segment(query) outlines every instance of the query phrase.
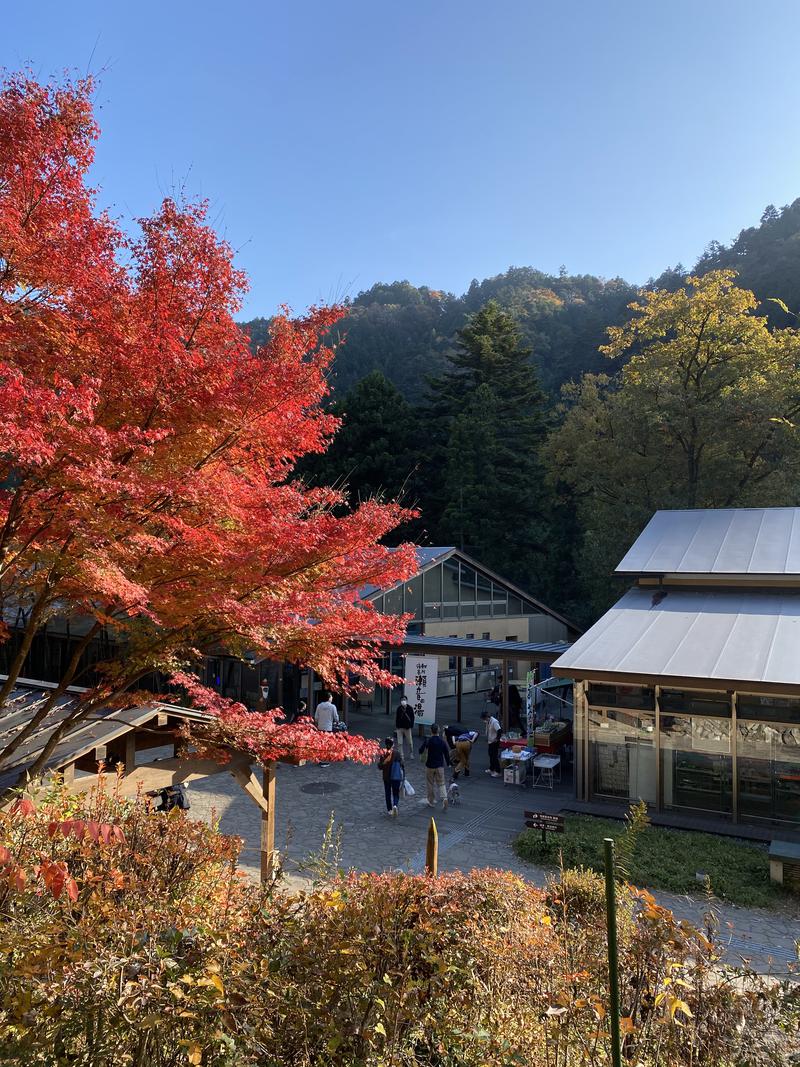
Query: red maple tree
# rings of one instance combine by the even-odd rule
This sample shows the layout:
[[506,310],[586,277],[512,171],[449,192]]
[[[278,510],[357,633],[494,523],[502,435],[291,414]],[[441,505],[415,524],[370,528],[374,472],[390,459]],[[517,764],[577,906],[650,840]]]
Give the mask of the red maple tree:
[[14,688],[35,637],[57,618],[77,620],[80,636],[47,703],[0,745],[0,766],[9,762],[71,684],[87,684],[80,674],[82,657],[101,633],[113,651],[94,667],[101,679],[50,733],[33,770],[40,770],[73,722],[101,707],[135,704],[140,680],[155,670],[171,676],[220,645],[236,656],[247,651],[309,665],[325,678],[344,685],[348,672],[385,682],[375,660],[378,646],[403,635],[404,619],[380,615],[357,595],[365,584],[387,585],[408,575],[413,566],[412,546],[390,552],[380,540],[408,515],[397,505],[370,500],[343,514],[341,492],[308,488],[292,475],[300,456],[324,449],[337,424],[322,408],[333,351],[328,339],[341,309],[318,307],[295,319],[285,310],[273,320],[269,341],[255,353],[235,320],[247,282],[227,245],[206,222],[206,204],[164,201],[152,217],[138,220],[139,236],[130,238],[116,222],[98,210],[87,176],[97,136],[89,80],[56,85],[19,75],[8,78],[0,91],[0,486],[0,605],[6,641],[14,637],[7,679],[0,687],[0,709]]

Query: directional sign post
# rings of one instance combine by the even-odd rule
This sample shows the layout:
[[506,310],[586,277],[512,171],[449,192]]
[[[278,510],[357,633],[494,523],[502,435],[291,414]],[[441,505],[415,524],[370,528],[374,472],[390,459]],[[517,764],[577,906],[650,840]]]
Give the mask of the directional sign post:
[[565,833],[565,821],[564,816],[552,813],[534,812],[526,810],[524,813],[526,822],[525,823],[526,827],[533,829],[538,829],[542,831],[542,843],[546,844],[546,835],[548,832],[553,833]]

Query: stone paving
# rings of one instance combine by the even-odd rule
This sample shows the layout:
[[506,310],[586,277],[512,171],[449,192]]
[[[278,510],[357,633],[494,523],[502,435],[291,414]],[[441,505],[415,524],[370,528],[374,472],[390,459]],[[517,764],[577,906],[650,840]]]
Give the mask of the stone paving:
[[[414,798],[402,799],[398,819],[386,817],[381,775],[376,768],[345,764],[293,766],[281,765],[276,774],[276,846],[285,856],[285,869],[290,886],[304,884],[310,876],[302,861],[320,849],[330,817],[341,836],[339,866],[361,870],[422,869],[429,819],[433,813],[439,833],[439,870],[465,870],[488,866],[509,869],[533,883],[543,884],[548,872],[517,859],[510,844],[523,825],[523,809],[557,812],[572,793],[567,780],[560,791],[522,790],[483,773],[488,764],[485,741],[479,740],[474,749],[472,777],[460,781],[461,802],[446,811],[429,809],[424,803],[425,775],[418,758],[407,762],[407,776],[418,793]],[[719,904],[718,911],[732,960],[744,956],[761,972],[783,973],[797,957],[795,943],[800,937],[800,908],[777,913]],[[209,818],[215,812],[222,832],[239,835],[244,841],[242,867],[257,878],[259,866],[260,812],[227,774],[193,782],[189,790],[193,818]],[[702,922],[705,901],[658,891],[654,896],[678,915],[694,923]],[[394,720],[379,712],[351,716],[351,730],[382,738]],[[474,700],[465,709],[464,724],[477,725],[482,702]],[[452,721],[445,714],[440,721]]]

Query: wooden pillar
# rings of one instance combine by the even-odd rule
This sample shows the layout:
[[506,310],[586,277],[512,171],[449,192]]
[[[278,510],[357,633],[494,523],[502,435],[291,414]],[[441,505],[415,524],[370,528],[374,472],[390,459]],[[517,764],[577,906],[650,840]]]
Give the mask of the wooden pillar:
[[509,678],[510,660],[506,658],[502,662],[502,668],[503,682],[501,688],[502,720],[502,726],[504,734],[507,735],[509,728]]
[[68,786],[72,786],[75,779],[75,762],[73,762],[63,767],[61,772],[63,776],[64,784]]
[[133,729],[124,738],[125,745],[123,759],[125,774],[129,774],[133,772],[136,766],[136,735]]
[[268,763],[263,767],[262,778],[262,785],[263,797],[268,809],[261,812],[260,869],[261,882],[265,883],[271,880],[273,872],[275,844],[275,763]]
[[586,681],[575,681],[573,688],[573,746],[574,758],[573,762],[574,784],[576,799],[585,801],[590,799],[588,789],[589,740],[588,735],[588,713],[586,693]]
[[314,702],[314,692],[316,677],[315,672],[309,668],[308,675],[308,709],[311,715],[314,716],[316,709]]
[[438,833],[434,818],[431,816],[427,838],[426,849],[426,873],[435,878],[438,873]]
[[278,666],[277,695],[277,702],[279,707],[284,708],[284,669],[285,665],[282,661]]
[[655,756],[656,788],[656,811],[660,813],[663,809],[663,779],[661,745],[661,723],[660,702],[661,686],[654,686],[654,734]]
[[733,823],[739,823],[739,817],[738,747],[737,694],[735,691],[730,693],[731,705],[731,792],[732,802],[731,817]]
[[463,689],[462,666],[462,657],[458,655],[457,659],[456,688],[456,719],[458,723],[462,723],[462,701]]

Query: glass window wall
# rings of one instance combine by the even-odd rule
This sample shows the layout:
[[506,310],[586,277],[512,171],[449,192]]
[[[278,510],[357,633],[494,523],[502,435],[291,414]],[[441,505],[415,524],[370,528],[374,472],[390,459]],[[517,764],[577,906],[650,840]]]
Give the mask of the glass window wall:
[[747,721],[740,720],[737,724],[738,809],[740,818],[763,819],[796,823],[800,822],[800,727],[781,722]]
[[446,560],[442,566],[442,576],[443,590],[442,599],[443,603],[458,603],[459,599],[459,563],[454,560]]
[[660,719],[663,806],[667,809],[699,809],[728,814],[732,813],[731,721],[717,716],[687,715],[666,715],[662,712]]
[[477,616],[480,618],[490,618],[492,614],[492,584],[490,580],[479,573],[477,576]]
[[[646,708],[624,707],[625,703],[653,706],[653,689],[588,682],[588,736],[585,741],[591,796],[627,801],[642,798],[664,810],[701,811],[730,819],[735,808],[740,822],[761,821],[800,827],[800,698],[738,693],[736,727],[731,717],[730,698],[727,693],[664,689],[660,690],[660,752],[655,751],[654,717]],[[660,762],[660,797],[656,796],[656,757]]]
[[589,733],[592,791],[596,796],[635,801],[641,799],[651,804],[656,803],[656,756],[654,738],[654,717],[630,711],[591,708],[589,712]]
[[529,602],[516,595],[473,568],[454,559],[448,559],[428,570],[422,576],[405,583],[405,610],[414,612],[416,619],[485,619],[500,617],[543,614]]
[[681,712],[709,716],[720,716],[724,718],[730,718],[731,710],[731,701],[729,695],[723,692],[686,691],[665,688],[660,690],[659,705],[661,711]]
[[384,600],[385,605],[384,609],[387,614],[402,614],[404,609],[403,604],[403,588],[401,586],[396,589],[388,591],[385,595]]
[[460,565],[460,586],[459,593],[461,602],[474,604],[476,600],[476,580],[477,576],[475,570],[462,564]]
[[653,711],[655,707],[655,697],[653,688],[629,685],[616,685],[601,683],[590,683],[588,687],[588,700],[590,704],[603,707],[614,707]]
[[422,586],[422,579],[418,578],[405,584],[404,589],[404,612],[413,612],[416,619],[421,619],[423,615]]
[[442,600],[442,588],[441,567],[434,567],[424,573],[423,577],[424,597],[425,604],[434,604],[439,605]]

